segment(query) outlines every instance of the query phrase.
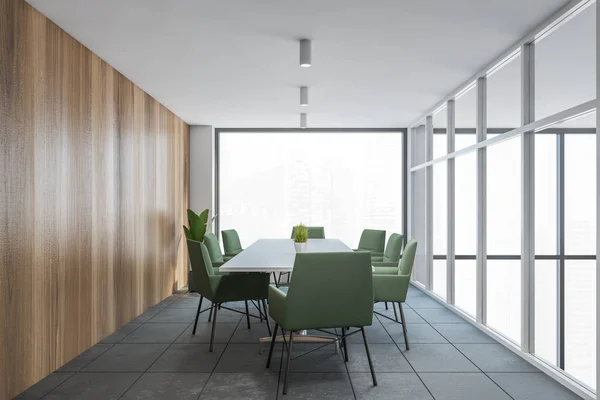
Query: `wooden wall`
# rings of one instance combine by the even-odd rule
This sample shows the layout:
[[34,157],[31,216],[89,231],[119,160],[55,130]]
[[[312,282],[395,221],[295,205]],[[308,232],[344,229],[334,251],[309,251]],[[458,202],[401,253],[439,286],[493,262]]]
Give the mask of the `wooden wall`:
[[12,397],[187,283],[187,256],[181,230],[188,202],[189,149],[189,126],[134,84],[22,0],[0,0],[0,400]]

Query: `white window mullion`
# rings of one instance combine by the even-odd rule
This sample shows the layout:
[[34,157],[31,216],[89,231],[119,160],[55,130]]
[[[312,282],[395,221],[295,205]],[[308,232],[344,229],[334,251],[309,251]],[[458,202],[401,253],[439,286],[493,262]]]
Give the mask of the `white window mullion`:
[[[426,288],[431,291],[433,288],[433,165],[426,168],[426,251]],[[425,145],[426,161],[431,161],[433,158],[433,128],[432,115],[426,117]]]
[[[487,299],[486,290],[487,241],[486,237],[487,231],[487,206],[486,163],[487,149],[484,147],[477,149],[477,241],[476,270],[477,300],[476,319],[478,323],[486,324],[486,303]],[[478,78],[476,86],[477,94],[477,118],[476,133],[478,143],[487,139],[487,82],[485,77]]]
[[[453,305],[455,302],[455,214],[455,158],[450,158],[447,163],[447,275],[447,303]],[[447,153],[449,154],[455,151],[455,100],[449,100],[447,103]]]

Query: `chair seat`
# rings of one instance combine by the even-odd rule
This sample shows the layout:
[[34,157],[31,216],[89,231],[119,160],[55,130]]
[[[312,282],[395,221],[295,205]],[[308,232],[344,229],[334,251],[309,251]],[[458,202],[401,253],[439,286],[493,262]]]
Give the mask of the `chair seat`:
[[378,266],[374,265],[373,268],[373,274],[378,275],[398,275],[398,267],[384,266]]

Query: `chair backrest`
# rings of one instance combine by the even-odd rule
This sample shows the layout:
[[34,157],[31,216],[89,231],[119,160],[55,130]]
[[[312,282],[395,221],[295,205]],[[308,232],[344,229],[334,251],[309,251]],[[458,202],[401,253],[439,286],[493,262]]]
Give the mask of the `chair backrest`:
[[212,233],[208,233],[204,235],[204,240],[203,242],[207,248],[212,262],[224,262],[223,255],[216,235]]
[[[324,227],[313,226],[309,226],[308,228],[307,226],[308,234],[308,238],[311,239],[325,239]],[[295,228],[294,226],[291,234],[291,238],[294,239]]]
[[404,240],[404,236],[396,233],[392,233],[388,239],[383,258],[383,262],[399,262]]
[[373,299],[372,270],[370,254],[365,252],[341,252],[337,253],[296,253],[292,279],[288,291],[286,305],[286,328],[294,330],[299,329],[323,329],[349,326],[354,327],[367,326],[372,324]]
[[237,231],[233,229],[229,230],[223,230],[222,232],[223,246],[226,254],[234,254],[242,251],[242,247]]
[[417,241],[413,239],[409,241],[404,249],[403,255],[399,263],[398,275],[406,275],[411,276],[413,266],[415,258],[417,246]]
[[360,242],[359,240],[358,250],[366,250],[371,251],[372,255],[383,255],[385,243],[386,230],[380,230],[364,229],[361,235]]
[[198,293],[206,297],[212,298],[212,292],[209,280],[209,276],[215,275],[209,253],[206,246],[202,243],[191,239],[187,239],[188,252],[192,269],[192,273]]

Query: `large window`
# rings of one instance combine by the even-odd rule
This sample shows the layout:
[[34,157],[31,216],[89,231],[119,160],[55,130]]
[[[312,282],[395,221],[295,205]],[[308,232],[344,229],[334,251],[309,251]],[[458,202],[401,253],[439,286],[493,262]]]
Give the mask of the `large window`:
[[353,248],[357,246],[362,230],[366,228],[387,230],[388,237],[393,232],[403,233],[403,135],[399,132],[278,132],[258,133],[256,132],[219,132],[219,229],[237,229],[244,247],[261,238],[288,238],[293,225],[300,223],[325,227],[326,237],[339,239]]

